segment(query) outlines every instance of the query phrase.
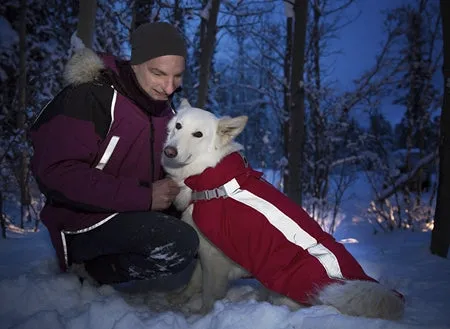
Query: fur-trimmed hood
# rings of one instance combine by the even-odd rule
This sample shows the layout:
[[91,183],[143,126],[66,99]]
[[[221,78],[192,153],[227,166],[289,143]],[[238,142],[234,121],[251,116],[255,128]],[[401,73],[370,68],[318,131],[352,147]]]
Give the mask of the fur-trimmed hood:
[[170,104],[171,98],[167,101],[157,101],[152,99],[140,86],[136,78],[129,61],[118,59],[112,55],[108,54],[98,54],[88,48],[82,48],[76,51],[65,67],[63,75],[64,81],[64,85],[70,85],[74,86],[95,81],[104,84],[111,86],[120,93],[131,100],[145,112],[152,116],[165,116],[172,111]]
[[65,66],[63,76],[64,80],[64,84],[68,84],[77,85],[95,80],[100,76],[102,70],[106,68],[104,61],[92,50],[88,48],[83,48],[76,51],[72,57]]

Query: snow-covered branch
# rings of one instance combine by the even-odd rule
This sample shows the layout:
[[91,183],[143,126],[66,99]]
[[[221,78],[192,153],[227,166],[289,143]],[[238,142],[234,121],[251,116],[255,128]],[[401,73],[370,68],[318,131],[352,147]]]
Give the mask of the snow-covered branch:
[[412,170],[399,176],[392,185],[381,191],[376,198],[376,202],[382,202],[386,199],[393,195],[397,190],[403,186],[417,174],[419,170],[428,164],[435,160],[438,154],[438,150],[429,154],[421,159],[417,163]]

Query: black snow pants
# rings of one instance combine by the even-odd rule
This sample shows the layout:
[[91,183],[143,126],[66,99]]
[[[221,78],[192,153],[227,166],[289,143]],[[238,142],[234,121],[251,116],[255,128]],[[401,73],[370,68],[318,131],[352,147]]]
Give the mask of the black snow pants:
[[135,280],[148,280],[153,287],[158,290],[172,290],[183,286],[188,283],[195,266],[199,240],[197,234],[193,228],[179,219],[159,212],[130,212],[119,214],[100,226],[90,231],[73,235],[67,235],[67,245],[69,261],[73,263],[84,263],[87,271],[93,278],[101,284],[111,284],[127,282]]

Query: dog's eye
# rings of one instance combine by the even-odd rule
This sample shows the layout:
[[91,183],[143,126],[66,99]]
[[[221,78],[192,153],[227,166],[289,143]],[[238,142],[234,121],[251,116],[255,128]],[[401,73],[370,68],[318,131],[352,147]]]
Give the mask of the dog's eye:
[[175,126],[175,128],[179,130],[179,129],[183,128],[182,127],[181,123],[177,122]]
[[198,131],[192,134],[192,135],[197,138],[201,138],[203,136],[202,132]]

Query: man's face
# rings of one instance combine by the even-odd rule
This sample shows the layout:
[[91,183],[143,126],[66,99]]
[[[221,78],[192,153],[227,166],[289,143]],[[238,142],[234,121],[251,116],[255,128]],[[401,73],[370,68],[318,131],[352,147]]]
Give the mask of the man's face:
[[185,68],[185,60],[182,56],[174,55],[167,55],[152,59],[141,64],[135,65],[131,65],[134,71],[138,82],[143,90],[151,97],[155,100],[167,100],[170,95],[182,84],[182,78]]

